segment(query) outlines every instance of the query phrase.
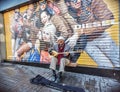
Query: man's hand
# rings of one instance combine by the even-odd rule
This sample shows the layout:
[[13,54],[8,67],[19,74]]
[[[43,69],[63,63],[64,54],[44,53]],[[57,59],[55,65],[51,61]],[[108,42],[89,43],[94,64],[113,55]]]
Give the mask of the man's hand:
[[67,56],[69,55],[69,52],[65,52],[64,55]]

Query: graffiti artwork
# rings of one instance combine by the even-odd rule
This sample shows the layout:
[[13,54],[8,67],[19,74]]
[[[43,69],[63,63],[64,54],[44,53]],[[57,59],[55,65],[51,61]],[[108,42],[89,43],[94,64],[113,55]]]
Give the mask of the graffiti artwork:
[[65,38],[65,43],[69,45],[70,46],[72,50],[71,61],[78,64],[83,65],[103,66],[106,67],[119,67],[120,65],[119,54],[119,34],[118,11],[119,13],[118,6],[116,10],[114,8],[117,6],[110,7],[113,1],[116,5],[118,4],[118,0],[114,1],[115,0],[43,0],[38,2],[22,7],[18,8],[12,11],[8,12],[4,14],[5,23],[7,24],[6,20],[7,21],[9,21],[9,29],[8,31],[6,27],[6,32],[10,31],[8,32],[10,33],[5,36],[10,35],[8,40],[8,36],[6,39],[9,44],[5,44],[11,46],[11,50],[7,45],[7,58],[13,60],[23,62],[44,63],[50,63],[51,59],[51,55],[50,55],[49,51],[53,46],[53,45],[57,43],[57,38],[61,36]]

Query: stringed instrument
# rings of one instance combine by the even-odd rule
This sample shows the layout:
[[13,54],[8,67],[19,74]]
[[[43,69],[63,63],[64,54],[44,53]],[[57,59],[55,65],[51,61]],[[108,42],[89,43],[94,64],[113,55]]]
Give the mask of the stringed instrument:
[[84,51],[82,50],[73,51],[67,52],[59,52],[52,50],[51,53],[52,56],[56,57],[60,54],[71,53],[82,53]]

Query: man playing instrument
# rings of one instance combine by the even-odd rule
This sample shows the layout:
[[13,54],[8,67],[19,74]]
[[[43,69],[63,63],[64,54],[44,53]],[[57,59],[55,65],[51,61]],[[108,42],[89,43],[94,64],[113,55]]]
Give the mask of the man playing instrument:
[[[57,56],[52,56],[51,58],[50,69],[52,70],[53,74],[53,81],[58,82],[60,81],[62,77],[62,73],[64,72],[65,65],[68,65],[70,62],[69,57],[70,53],[69,53],[71,50],[70,46],[64,43],[66,42],[64,42],[65,40],[61,35],[59,38],[58,36],[57,43],[58,44],[55,44],[50,52],[50,54],[54,54],[54,51],[58,52],[58,54]],[[57,76],[56,72],[56,67],[57,63],[59,66],[59,71]],[[61,53],[64,52],[63,54],[59,54],[60,53]]]

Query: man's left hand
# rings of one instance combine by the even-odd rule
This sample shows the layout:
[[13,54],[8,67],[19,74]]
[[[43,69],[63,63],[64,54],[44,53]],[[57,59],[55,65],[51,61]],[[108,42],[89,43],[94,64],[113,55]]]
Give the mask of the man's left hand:
[[63,53],[67,56],[69,55],[69,52],[67,52]]

